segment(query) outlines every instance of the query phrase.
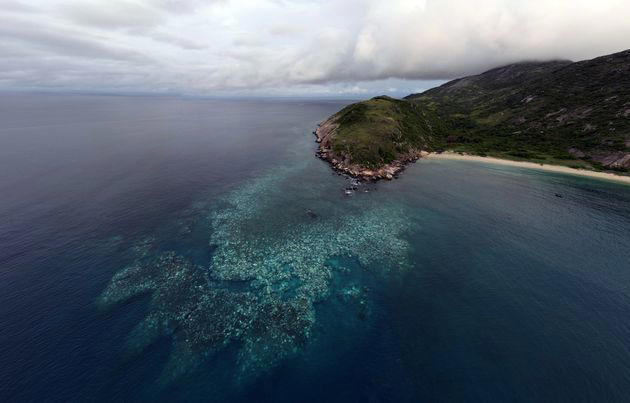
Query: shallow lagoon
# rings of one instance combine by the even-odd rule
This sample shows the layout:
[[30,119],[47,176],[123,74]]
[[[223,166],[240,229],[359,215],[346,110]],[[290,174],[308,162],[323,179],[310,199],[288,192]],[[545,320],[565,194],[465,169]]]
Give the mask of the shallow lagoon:
[[18,95],[2,100],[0,205],[1,279],[0,300],[1,395],[11,400],[102,400],[121,399],[261,401],[574,400],[620,400],[630,392],[630,329],[626,324],[630,308],[630,186],[517,168],[458,161],[419,161],[395,181],[360,187],[351,197],[343,195],[349,180],[332,174],[328,166],[313,156],[315,145],[311,132],[317,123],[344,105],[344,101],[298,100],[215,100],[168,98]]

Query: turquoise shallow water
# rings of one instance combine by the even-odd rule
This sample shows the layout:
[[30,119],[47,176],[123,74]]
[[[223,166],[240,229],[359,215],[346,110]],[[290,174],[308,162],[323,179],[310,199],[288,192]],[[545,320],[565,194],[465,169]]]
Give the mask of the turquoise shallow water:
[[343,194],[350,181],[332,173],[327,165],[314,157],[314,125],[344,105],[343,101],[283,100],[245,101],[28,95],[15,98],[2,109],[2,203],[2,261],[0,301],[1,391],[6,400],[57,400],[318,401],[623,400],[630,390],[630,264],[630,187],[602,181],[476,162],[420,160],[395,181],[361,185],[350,197]]

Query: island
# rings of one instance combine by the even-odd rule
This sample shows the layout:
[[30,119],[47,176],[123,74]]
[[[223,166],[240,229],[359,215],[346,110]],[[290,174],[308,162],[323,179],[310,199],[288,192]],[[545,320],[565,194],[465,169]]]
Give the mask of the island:
[[453,154],[532,162],[537,164],[554,165],[597,172],[612,172],[627,177],[630,172],[630,50],[580,62],[563,61],[523,62],[493,69],[478,75],[457,79],[419,94],[413,94],[402,99],[380,96],[348,106],[319,124],[314,133],[319,144],[317,156],[329,162],[336,171],[359,179],[374,180],[394,178],[410,163],[427,154],[448,151]]

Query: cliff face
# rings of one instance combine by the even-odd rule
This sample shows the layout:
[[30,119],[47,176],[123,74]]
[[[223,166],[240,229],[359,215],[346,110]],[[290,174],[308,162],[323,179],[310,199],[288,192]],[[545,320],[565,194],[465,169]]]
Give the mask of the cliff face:
[[404,164],[410,157],[415,158],[421,150],[451,149],[484,155],[489,154],[500,157],[528,159],[543,162],[624,171],[630,170],[630,50],[577,63],[562,61],[519,63],[494,69],[478,75],[457,79],[423,93],[410,95],[403,100],[379,97],[346,107],[321,125],[317,132],[321,155],[330,161],[334,159],[344,167],[351,166],[374,171],[389,165]]

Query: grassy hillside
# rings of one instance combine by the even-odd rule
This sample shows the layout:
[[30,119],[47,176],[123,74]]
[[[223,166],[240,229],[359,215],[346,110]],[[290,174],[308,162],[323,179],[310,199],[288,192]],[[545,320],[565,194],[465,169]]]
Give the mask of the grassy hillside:
[[630,170],[630,50],[578,63],[559,61],[539,63],[521,63],[494,69],[479,75],[455,80],[420,94],[409,95],[405,100],[379,97],[349,106],[336,115],[339,126],[331,143],[335,153],[368,167],[376,167],[389,162],[408,151],[419,148],[427,150],[448,149],[515,159],[524,159],[550,163],[624,171]]
[[430,124],[436,119],[432,112],[423,110],[419,105],[415,103],[382,96],[348,106],[337,114],[337,121],[339,127],[331,143],[332,149],[335,154],[347,158],[349,162],[362,165],[369,168],[379,167],[396,159],[401,154],[406,153],[411,150],[425,148],[433,142],[433,133],[434,129]]

